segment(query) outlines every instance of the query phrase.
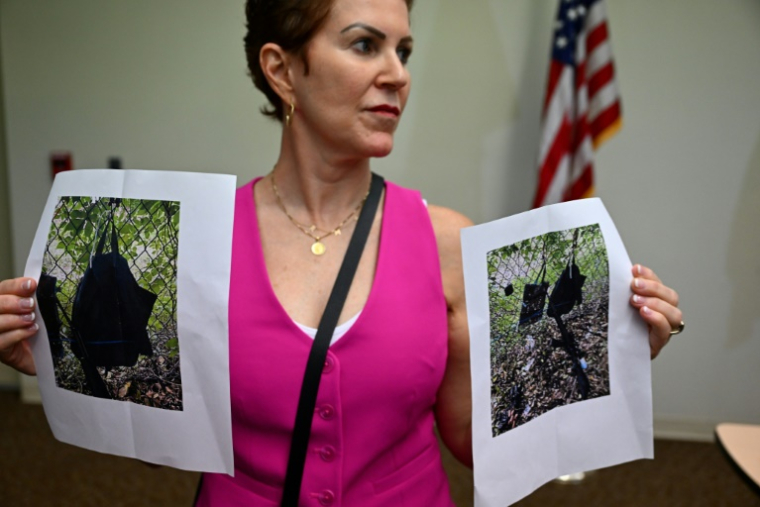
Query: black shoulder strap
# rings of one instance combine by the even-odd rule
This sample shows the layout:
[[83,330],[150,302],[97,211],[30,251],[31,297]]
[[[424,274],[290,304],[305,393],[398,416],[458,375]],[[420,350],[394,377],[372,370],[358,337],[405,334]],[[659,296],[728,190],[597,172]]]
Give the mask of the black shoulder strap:
[[281,507],[297,507],[311,428],[322,371],[330,343],[373,222],[384,184],[383,178],[373,173],[369,194],[360,214],[346,253],[319,325],[308,359],[301,390],[292,439]]

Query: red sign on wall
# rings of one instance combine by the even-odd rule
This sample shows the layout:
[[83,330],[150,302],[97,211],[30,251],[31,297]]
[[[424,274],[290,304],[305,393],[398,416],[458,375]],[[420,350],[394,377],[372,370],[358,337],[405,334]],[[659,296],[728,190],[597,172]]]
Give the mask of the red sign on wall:
[[52,152],[50,156],[50,160],[52,175],[53,179],[59,173],[64,171],[73,170],[73,158],[71,152],[61,151],[57,152]]

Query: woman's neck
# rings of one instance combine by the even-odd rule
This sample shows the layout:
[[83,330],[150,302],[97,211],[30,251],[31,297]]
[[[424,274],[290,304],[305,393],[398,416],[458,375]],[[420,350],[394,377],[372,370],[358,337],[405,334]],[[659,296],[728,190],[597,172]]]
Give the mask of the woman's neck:
[[369,159],[341,157],[305,147],[300,142],[297,148],[288,134],[284,132],[281,153],[270,177],[277,186],[281,201],[290,214],[300,221],[325,229],[333,228],[344,219],[362,200],[366,194],[371,178]]

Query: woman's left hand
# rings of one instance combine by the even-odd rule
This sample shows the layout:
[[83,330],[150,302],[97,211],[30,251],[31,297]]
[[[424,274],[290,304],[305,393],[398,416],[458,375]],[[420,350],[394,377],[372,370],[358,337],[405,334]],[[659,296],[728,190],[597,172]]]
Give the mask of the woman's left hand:
[[668,342],[673,334],[678,334],[683,328],[683,316],[681,311],[678,307],[679,297],[676,291],[662,283],[658,276],[650,269],[637,263],[632,269],[634,278],[631,284],[632,295],[630,304],[639,311],[641,318],[647,323],[649,331],[649,339],[651,358],[654,359]]

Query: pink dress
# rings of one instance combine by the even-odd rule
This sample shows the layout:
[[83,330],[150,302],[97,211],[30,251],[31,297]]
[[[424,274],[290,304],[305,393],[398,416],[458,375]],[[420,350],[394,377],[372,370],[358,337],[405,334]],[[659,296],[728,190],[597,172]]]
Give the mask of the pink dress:
[[[318,395],[299,504],[305,507],[334,506],[453,507],[434,431],[433,407],[444,372],[447,354],[447,311],[442,286],[436,242],[428,213],[419,193],[387,182],[376,276],[367,303],[351,329],[329,348]],[[220,474],[205,474],[197,506],[279,506],[299,393],[308,354],[313,341],[289,317],[274,294],[265,268],[252,192],[253,181],[238,190],[236,199],[229,312],[232,421],[235,462],[235,478]],[[309,290],[309,281],[304,279],[304,290]]]

